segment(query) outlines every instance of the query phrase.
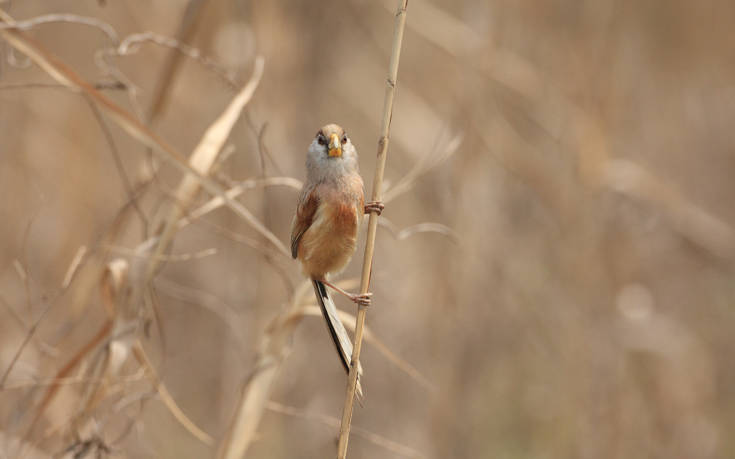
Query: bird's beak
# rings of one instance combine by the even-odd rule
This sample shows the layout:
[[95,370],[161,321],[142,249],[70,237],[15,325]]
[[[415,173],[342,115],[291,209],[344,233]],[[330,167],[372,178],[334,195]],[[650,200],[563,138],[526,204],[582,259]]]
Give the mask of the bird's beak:
[[342,154],[342,148],[340,140],[337,134],[334,133],[330,135],[329,147],[328,152],[329,157],[340,157]]

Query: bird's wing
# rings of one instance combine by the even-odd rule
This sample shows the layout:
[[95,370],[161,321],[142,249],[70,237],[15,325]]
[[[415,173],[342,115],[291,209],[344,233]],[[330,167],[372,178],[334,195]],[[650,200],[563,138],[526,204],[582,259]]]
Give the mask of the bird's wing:
[[292,222],[291,239],[291,253],[293,258],[297,258],[299,242],[304,233],[311,225],[319,203],[318,195],[315,188],[311,188],[303,191],[299,199],[296,212]]

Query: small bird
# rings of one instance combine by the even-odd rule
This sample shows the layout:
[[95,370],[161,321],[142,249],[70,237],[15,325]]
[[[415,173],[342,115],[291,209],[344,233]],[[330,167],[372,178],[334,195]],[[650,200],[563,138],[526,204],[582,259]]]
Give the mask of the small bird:
[[[370,305],[371,293],[359,295],[346,292],[328,281],[328,276],[341,272],[348,263],[355,251],[359,226],[364,214],[372,212],[381,213],[385,205],[379,202],[364,203],[364,184],[359,172],[357,152],[343,128],[335,124],[327,124],[318,131],[308,150],[306,162],[307,178],[300,195],[295,215],[292,222],[291,245],[292,256],[301,262],[303,273],[312,280],[315,293],[327,325],[345,370],[349,373],[352,353],[352,342],[337,314],[337,310],[327,290],[328,286],[359,304]],[[358,380],[357,387],[358,397],[363,396],[359,379],[362,374],[362,368],[358,366]]]

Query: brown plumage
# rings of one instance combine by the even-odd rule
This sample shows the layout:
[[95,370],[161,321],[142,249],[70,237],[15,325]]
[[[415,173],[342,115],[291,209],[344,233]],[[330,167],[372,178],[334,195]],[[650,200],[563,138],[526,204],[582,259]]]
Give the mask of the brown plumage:
[[[359,174],[356,151],[343,129],[336,124],[328,124],[320,129],[309,147],[306,164],[307,170],[307,179],[301,192],[292,225],[291,238],[292,256],[300,261],[304,274],[312,279],[316,296],[345,370],[349,372],[352,350],[352,342],[338,317],[337,311],[327,289],[329,275],[339,273],[348,263],[355,251],[359,224],[365,211],[363,181]],[[369,301],[369,295],[353,295],[341,291],[353,300],[360,302]],[[358,393],[361,397],[362,392],[358,377]],[[358,376],[362,375],[362,369],[358,366]]]

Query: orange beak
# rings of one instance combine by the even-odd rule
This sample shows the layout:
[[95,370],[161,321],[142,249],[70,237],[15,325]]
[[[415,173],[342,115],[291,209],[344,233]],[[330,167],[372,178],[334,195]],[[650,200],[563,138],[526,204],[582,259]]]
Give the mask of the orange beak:
[[329,157],[341,157],[342,153],[342,149],[340,140],[337,134],[333,133],[330,136],[328,153]]

